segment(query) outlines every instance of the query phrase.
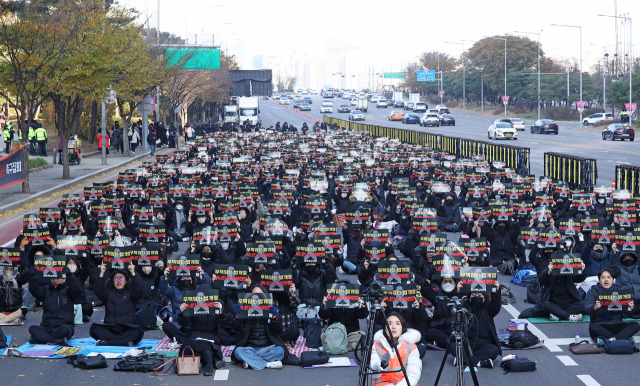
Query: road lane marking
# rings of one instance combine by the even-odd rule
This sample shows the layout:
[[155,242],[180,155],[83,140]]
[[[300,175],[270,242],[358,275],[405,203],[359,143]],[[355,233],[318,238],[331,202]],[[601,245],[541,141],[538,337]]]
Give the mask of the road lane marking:
[[578,378],[587,386],[601,386],[592,376],[588,375],[577,375]]
[[[544,340],[546,347],[552,352],[562,352],[563,350],[557,345],[551,343],[549,338],[537,327],[532,323],[528,323],[528,329],[534,334],[541,340]],[[519,318],[518,317],[520,313],[516,308],[511,305],[504,305],[502,308],[504,309],[515,318]]]
[[566,355],[557,355],[559,356],[555,356],[566,366],[578,366],[578,365],[570,356]]

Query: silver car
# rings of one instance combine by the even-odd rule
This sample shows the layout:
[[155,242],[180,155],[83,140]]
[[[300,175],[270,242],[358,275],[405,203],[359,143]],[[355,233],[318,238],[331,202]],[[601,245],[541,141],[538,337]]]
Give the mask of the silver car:
[[365,117],[362,111],[358,110],[354,110],[350,113],[349,118],[349,120],[352,121],[365,121]]

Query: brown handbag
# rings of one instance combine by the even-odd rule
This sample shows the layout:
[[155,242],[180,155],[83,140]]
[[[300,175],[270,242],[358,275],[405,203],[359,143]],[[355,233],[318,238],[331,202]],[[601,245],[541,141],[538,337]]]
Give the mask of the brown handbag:
[[[176,359],[176,366],[178,375],[199,375],[200,371],[200,357],[195,355],[192,347],[188,346],[182,350],[182,354]],[[191,355],[185,355],[187,350],[191,350]]]
[[572,343],[569,345],[569,349],[572,353],[577,355],[590,354],[599,354],[603,352],[602,348],[598,347],[595,343],[589,343],[586,339],[577,343]]

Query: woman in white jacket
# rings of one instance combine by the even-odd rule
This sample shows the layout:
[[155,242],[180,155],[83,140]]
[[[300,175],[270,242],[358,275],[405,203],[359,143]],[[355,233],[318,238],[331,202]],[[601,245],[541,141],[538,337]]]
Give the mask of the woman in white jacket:
[[[406,369],[409,383],[412,386],[417,386],[419,380],[421,375],[422,364],[416,344],[420,341],[421,337],[420,333],[414,329],[410,329],[400,314],[393,312],[386,317],[391,331],[385,331],[381,330],[376,333],[374,337],[375,342],[371,355],[370,368],[375,371],[383,371],[373,379],[373,385],[378,386],[406,386],[407,382],[401,368],[400,361],[400,357]],[[398,356],[392,345],[394,341],[397,345],[399,354]]]

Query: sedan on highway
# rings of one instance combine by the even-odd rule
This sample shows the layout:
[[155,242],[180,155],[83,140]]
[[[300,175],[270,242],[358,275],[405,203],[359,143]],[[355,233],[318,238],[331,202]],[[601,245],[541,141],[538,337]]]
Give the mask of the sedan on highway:
[[339,104],[337,112],[340,113],[349,113],[350,111],[350,106],[347,104]]
[[349,118],[350,121],[365,121],[365,117],[362,111],[359,110],[355,110],[350,113]]
[[320,113],[332,113],[332,103],[323,102],[320,108]]
[[414,102],[408,102],[404,104],[404,109],[407,110],[413,110],[414,104]]
[[542,119],[534,122],[530,129],[531,133],[538,133],[542,134],[543,133],[547,134],[552,133],[556,135],[558,134],[558,125],[553,120],[549,119]]
[[437,114],[431,113],[424,113],[420,119],[420,126],[434,126],[439,127],[440,125],[440,120]]
[[393,107],[397,107],[401,108],[404,107],[404,102],[401,100],[398,100],[394,101]]
[[439,118],[441,127],[442,126],[446,125],[450,125],[455,126],[455,118],[450,114],[440,114]]
[[523,120],[519,118],[510,118],[512,124],[515,129],[520,131],[524,131],[525,129],[525,124]]
[[386,109],[388,105],[386,98],[383,97],[379,97],[377,102],[376,103],[376,107],[379,108],[384,108]]
[[402,119],[402,123],[409,124],[419,124],[420,122],[420,116],[417,114],[411,113],[404,114],[404,115]]
[[625,124],[615,123],[607,126],[602,132],[602,141],[607,139],[612,140],[620,139],[622,141],[628,139],[633,142],[635,138],[635,132],[633,128]]
[[302,111],[311,111],[311,105],[308,103],[304,102],[300,104],[299,110]]
[[391,121],[402,120],[404,116],[404,113],[399,111],[391,111],[389,115],[388,114],[388,119]]
[[488,139],[512,139],[517,140],[518,135],[516,130],[510,123],[502,122],[494,123],[488,128]]
[[304,97],[303,100],[305,103],[312,104],[312,98],[307,96],[308,97]]
[[285,97],[284,97],[280,99],[280,104],[283,105],[289,105],[290,103],[289,99]]

